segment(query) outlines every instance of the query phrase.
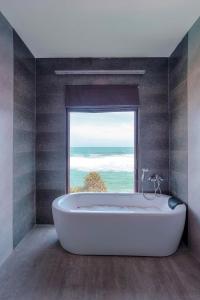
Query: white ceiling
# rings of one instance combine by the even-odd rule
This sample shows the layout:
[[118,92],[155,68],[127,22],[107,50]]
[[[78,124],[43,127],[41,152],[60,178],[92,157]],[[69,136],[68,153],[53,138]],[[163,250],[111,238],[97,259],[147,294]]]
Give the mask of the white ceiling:
[[0,0],[0,10],[8,20],[18,33],[36,57],[144,57],[169,56],[184,35],[200,15],[200,0]]

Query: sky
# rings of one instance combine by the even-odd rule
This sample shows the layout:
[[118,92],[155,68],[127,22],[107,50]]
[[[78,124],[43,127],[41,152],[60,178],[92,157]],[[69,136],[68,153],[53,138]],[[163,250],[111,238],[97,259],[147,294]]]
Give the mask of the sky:
[[70,112],[70,146],[73,147],[134,147],[134,112],[118,112],[96,113],[86,113]]

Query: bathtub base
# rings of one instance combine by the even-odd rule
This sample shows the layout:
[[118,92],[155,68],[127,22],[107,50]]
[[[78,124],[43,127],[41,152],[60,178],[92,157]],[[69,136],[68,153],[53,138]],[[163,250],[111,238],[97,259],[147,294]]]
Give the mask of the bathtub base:
[[160,252],[156,251],[149,251],[151,252],[145,251],[135,251],[132,249],[129,250],[127,249],[123,251],[109,250],[101,249],[103,250],[97,249],[71,249],[70,247],[66,247],[60,240],[60,243],[63,249],[67,252],[71,254],[77,255],[88,256],[124,256],[147,257],[166,257],[172,255],[177,252],[178,246],[177,248],[172,250],[170,249],[167,251]]

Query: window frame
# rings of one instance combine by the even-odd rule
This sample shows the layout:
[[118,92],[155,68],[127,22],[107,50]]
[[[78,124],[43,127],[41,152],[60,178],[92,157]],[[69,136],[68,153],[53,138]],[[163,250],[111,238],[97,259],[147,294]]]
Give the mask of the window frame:
[[[66,194],[70,193],[70,113],[73,112],[79,112],[81,111],[77,109],[70,110],[69,108],[66,108],[66,186],[65,188]],[[138,143],[139,139],[138,138],[139,134],[138,129],[138,108],[134,108],[133,110],[132,108],[129,110],[125,110],[124,112],[131,111],[129,112],[134,112],[134,148],[135,152],[134,159],[134,189],[133,193],[137,193],[138,191]],[[117,111],[122,112],[124,111],[122,110],[117,110],[113,108],[113,110],[109,109],[109,112],[116,112]],[[89,112],[89,110],[88,109],[84,109],[80,112],[85,113]],[[91,113],[95,113],[94,109]],[[101,113],[97,109],[96,113],[97,112]],[[105,108],[105,113],[106,111],[108,112]]]

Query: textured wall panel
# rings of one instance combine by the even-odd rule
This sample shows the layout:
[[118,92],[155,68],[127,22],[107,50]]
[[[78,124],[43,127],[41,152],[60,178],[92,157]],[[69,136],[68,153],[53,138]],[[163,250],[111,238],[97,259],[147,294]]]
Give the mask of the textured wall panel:
[[26,46],[16,33],[15,31],[13,36],[14,46],[14,133],[14,141],[13,164],[14,182],[13,215],[13,242],[15,247],[19,242],[32,227],[35,222],[35,139],[35,129],[36,123],[35,106],[36,102],[35,79],[35,59]]
[[[37,160],[37,174],[36,178],[37,192],[37,223],[52,223],[51,203],[55,197],[65,193],[66,189],[66,141],[67,135],[66,131],[65,94],[65,86],[72,84],[135,84],[139,84],[139,89],[141,106],[139,112],[139,153],[138,157],[139,167],[139,178],[141,175],[141,168],[148,167],[152,173],[156,172],[163,176],[165,180],[163,184],[163,191],[168,193],[169,149],[169,143],[168,96],[168,59],[164,58],[138,58],[134,59],[130,58],[97,59],[93,58],[83,59],[36,59],[37,73],[37,148],[36,152]],[[128,75],[124,76],[118,75],[76,75],[56,76],[53,71],[60,69],[86,69],[90,70],[99,69],[146,69],[146,73],[144,76]],[[152,190],[152,187],[146,184],[145,189]]]

